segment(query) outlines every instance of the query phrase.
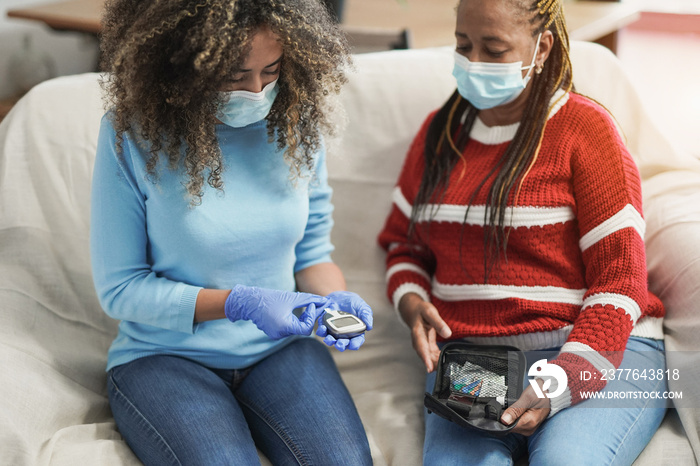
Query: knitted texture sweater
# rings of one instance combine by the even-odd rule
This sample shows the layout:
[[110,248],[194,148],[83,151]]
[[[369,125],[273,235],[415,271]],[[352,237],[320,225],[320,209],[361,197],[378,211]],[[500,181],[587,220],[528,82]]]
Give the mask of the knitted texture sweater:
[[196,297],[202,288],[229,289],[238,284],[290,291],[296,290],[295,273],[316,264],[331,261],[332,191],[328,184],[324,149],[317,151],[313,173],[306,169],[302,177],[290,181],[290,168],[276,144],[268,142],[266,120],[241,128],[217,125],[216,132],[225,168],[223,172],[224,192],[218,191],[205,183],[201,205],[193,207],[187,195],[184,163],[173,171],[160,157],[156,183],[145,168],[150,154],[142,141],[131,132],[124,134],[123,155],[115,151],[116,134],[108,114],[103,118],[99,136],[93,178],[91,221],[91,255],[94,284],[103,309],[111,317],[120,320],[119,332],[109,351],[107,369],[150,355],[169,354],[191,359],[209,367],[235,369],[248,367],[299,337],[272,340],[247,319],[231,322],[225,319],[194,323]]
[[[510,228],[506,259],[502,255],[485,281],[484,243],[486,199],[494,174],[480,191],[477,186],[494,169],[520,124],[488,128],[478,117],[475,122],[461,160],[455,164],[442,203],[425,206],[418,220],[413,237],[408,234],[410,216],[423,173],[426,134],[433,114],[426,120],[410,148],[393,195],[393,206],[378,240],[387,251],[388,296],[397,309],[403,295],[412,292],[433,303],[452,331],[452,338],[487,344],[509,344],[524,350],[562,348],[555,362],[567,372],[568,387],[564,394],[552,400],[552,414],[581,400],[581,392],[603,389],[602,372],[619,367],[629,334],[662,339],[663,304],[648,291],[639,172],[607,111],[578,94],[566,94],[550,114],[538,159],[524,180],[516,200],[517,182],[511,194],[505,219]],[[580,381],[583,370],[594,374],[588,382]]]

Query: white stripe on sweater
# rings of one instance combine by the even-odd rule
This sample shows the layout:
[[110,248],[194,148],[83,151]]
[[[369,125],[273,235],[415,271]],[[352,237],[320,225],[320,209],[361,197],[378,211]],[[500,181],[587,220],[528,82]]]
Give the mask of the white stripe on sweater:
[[[573,210],[569,207],[508,207],[505,216],[507,226],[516,227],[532,227],[552,225],[573,221],[575,217]],[[463,223],[467,212],[467,206],[461,205],[441,204],[443,205],[428,204],[421,212],[418,222],[425,222],[429,221]],[[485,226],[486,205],[472,205],[469,209],[466,224],[477,226]],[[400,187],[395,187],[393,193],[393,202],[406,217],[410,218],[412,211],[412,206],[406,199],[401,191]]]
[[637,321],[631,332],[631,336],[635,336],[660,340],[664,340],[663,323],[663,318],[661,317],[644,316]]
[[392,295],[392,301],[395,310],[402,323],[403,321],[399,312],[399,304],[401,299],[404,295],[412,292],[418,294],[425,302],[430,302],[430,298],[426,290],[418,284],[412,283],[404,283],[397,288]]
[[597,351],[588,345],[578,342],[567,342],[562,347],[560,352],[565,353],[563,352],[575,354],[583,358],[593,365],[599,372],[608,374],[612,371],[615,371],[615,366],[607,359]]
[[582,306],[583,298],[587,290],[583,289],[571,289],[549,286],[523,286],[475,284],[465,285],[448,285],[439,283],[434,279],[432,284],[434,296],[444,301],[485,300],[498,300],[512,298],[522,299],[531,301],[561,303]]
[[415,264],[411,263],[404,262],[404,263],[395,264],[388,269],[386,273],[386,280],[388,283],[392,276],[397,273],[403,271],[410,271],[414,272],[425,278],[429,283],[431,279],[428,273],[420,267]]
[[643,240],[646,229],[645,222],[641,215],[631,204],[627,204],[624,208],[591,230],[582,237],[579,242],[581,251],[584,251],[601,240],[614,233],[620,230],[631,227],[638,232]]
[[561,410],[571,406],[572,401],[570,388],[567,387],[563,394],[557,397],[549,399],[550,403],[550,411],[547,417],[549,419]]
[[514,346],[523,351],[531,351],[555,348],[560,348],[566,341],[574,325],[568,325],[559,329],[546,332],[540,332],[526,333],[502,336],[465,337],[463,340],[475,344],[498,345]]
[[[513,140],[520,125],[520,122],[504,126],[494,126],[490,127],[485,125],[481,119],[477,117],[472,127],[470,134],[471,138],[483,144],[490,145],[501,144]],[[550,104],[557,102],[548,115],[549,120],[568,102],[570,94],[562,89],[558,89],[550,100]],[[462,124],[466,119],[466,110],[461,119]],[[561,96],[561,100],[557,101]]]
[[442,284],[433,278],[432,288],[434,296],[444,301],[485,300],[496,300],[514,298],[542,302],[562,303],[580,306],[584,308],[596,305],[604,306],[610,304],[625,311],[635,324],[643,312],[637,302],[625,295],[610,293],[603,293],[595,294],[583,299],[587,289],[571,289],[549,286],[483,285],[485,284],[453,285]]

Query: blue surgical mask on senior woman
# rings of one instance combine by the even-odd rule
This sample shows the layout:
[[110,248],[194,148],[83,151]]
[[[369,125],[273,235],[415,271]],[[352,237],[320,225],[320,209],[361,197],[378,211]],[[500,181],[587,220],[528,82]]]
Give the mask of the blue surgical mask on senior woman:
[[[541,37],[540,33],[537,41],[531,64],[523,68],[522,61],[510,63],[471,62],[467,58],[455,51],[455,62],[453,74],[457,80],[457,85],[460,95],[481,110],[488,109],[512,102],[522,93],[530,79],[532,70],[534,66]],[[522,75],[522,69],[529,71],[523,79]]]
[[241,90],[225,92],[221,93],[223,101],[217,115],[218,119],[227,125],[236,128],[244,127],[262,120],[267,117],[278,93],[277,79],[264,86],[261,92],[257,93]]

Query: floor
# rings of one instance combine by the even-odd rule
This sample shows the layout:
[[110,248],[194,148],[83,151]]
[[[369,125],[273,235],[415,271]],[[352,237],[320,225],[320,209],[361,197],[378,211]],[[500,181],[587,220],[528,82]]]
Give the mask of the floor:
[[[624,66],[630,74],[651,114],[678,148],[700,158],[700,2],[696,0],[622,0],[641,8],[643,12],[640,21],[622,30],[618,40],[618,54]],[[416,46],[426,47],[452,44],[456,0],[345,0],[343,22],[351,26],[374,27],[395,27],[400,24],[409,28]]]

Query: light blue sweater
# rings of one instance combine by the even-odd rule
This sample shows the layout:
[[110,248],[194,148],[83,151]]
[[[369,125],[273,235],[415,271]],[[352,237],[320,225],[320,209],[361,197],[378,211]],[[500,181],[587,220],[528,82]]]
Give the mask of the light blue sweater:
[[225,319],[193,324],[196,297],[201,288],[228,289],[238,284],[293,291],[295,287],[294,273],[315,264],[330,261],[332,216],[331,190],[328,185],[324,150],[317,154],[315,172],[297,180],[296,186],[289,179],[289,168],[275,144],[268,143],[265,120],[240,129],[217,124],[216,130],[224,161],[224,194],[205,184],[202,204],[191,208],[184,184],[186,180],[183,170],[173,171],[160,163],[157,184],[147,178],[145,164],[148,154],[129,134],[125,135],[122,159],[116,154],[115,132],[107,114],[103,119],[99,136],[92,186],[91,255],[94,282],[101,305],[108,315],[121,321],[118,334],[109,351],[107,369],[152,354],[172,354],[195,360],[210,367],[235,369],[249,366],[289,342],[292,337],[277,341],[271,340],[250,321],[231,322]]

